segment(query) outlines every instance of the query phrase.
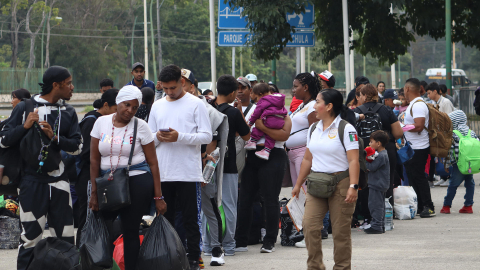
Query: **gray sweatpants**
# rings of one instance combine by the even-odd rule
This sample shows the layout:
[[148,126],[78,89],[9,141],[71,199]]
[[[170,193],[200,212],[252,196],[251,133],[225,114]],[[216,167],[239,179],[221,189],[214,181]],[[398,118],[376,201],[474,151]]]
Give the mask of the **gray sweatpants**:
[[[212,248],[222,246],[227,254],[234,254],[236,245],[235,238],[235,234],[237,218],[238,183],[238,174],[231,174],[223,173],[222,198],[222,204],[225,215],[225,220],[226,226],[224,238],[218,237],[222,235],[221,218],[216,218],[219,214],[215,198],[216,198],[217,186],[214,184],[209,184],[202,188],[202,210],[204,214],[202,221],[204,252],[211,252]],[[216,175],[214,175],[214,179],[216,180]],[[209,228],[207,231],[207,223]]]
[[369,187],[369,192],[368,205],[372,219],[370,225],[371,223],[371,228],[379,231],[383,231],[384,229],[385,207],[385,192]]

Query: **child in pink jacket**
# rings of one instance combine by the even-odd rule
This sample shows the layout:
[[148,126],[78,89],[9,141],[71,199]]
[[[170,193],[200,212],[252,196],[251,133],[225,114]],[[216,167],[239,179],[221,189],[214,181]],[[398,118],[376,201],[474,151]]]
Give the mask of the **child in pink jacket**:
[[[270,90],[268,85],[264,83],[259,83],[253,89],[252,94],[257,96],[260,98],[256,105],[254,112],[251,116],[248,124],[252,127],[255,123],[255,121],[261,118],[266,127],[272,129],[282,129],[284,125],[287,112],[285,108],[285,95],[278,93],[270,94]],[[256,143],[263,137],[265,137],[265,148],[255,153],[258,157],[265,160],[269,160],[270,151],[275,147],[275,140],[260,130],[254,127],[251,133],[251,138],[247,143],[245,147],[248,150],[256,150]]]

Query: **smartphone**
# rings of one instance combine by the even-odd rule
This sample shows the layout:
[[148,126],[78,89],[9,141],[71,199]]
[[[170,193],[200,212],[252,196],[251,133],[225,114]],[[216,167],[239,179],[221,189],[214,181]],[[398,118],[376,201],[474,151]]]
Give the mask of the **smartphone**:
[[162,128],[160,129],[159,130],[159,131],[164,132],[170,132],[170,129],[168,128]]

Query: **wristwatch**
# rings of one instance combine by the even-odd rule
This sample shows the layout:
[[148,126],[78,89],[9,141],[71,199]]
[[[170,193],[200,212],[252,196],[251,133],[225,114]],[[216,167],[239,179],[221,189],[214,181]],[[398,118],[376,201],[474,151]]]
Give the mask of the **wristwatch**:
[[349,187],[354,189],[357,190],[359,189],[359,186],[356,184],[351,184]]

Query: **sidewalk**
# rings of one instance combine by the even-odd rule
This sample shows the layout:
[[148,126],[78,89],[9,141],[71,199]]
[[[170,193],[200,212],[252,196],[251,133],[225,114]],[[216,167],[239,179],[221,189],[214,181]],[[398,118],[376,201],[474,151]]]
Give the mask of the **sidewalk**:
[[[437,216],[429,219],[422,219],[417,217],[413,220],[394,220],[395,229],[380,235],[368,235],[357,229],[352,230],[353,248],[352,269],[380,270],[401,269],[427,270],[480,269],[480,262],[478,258],[480,251],[479,237],[480,211],[480,206],[474,206],[474,214],[459,214],[458,210],[463,206],[463,198],[465,190],[462,184],[458,190],[457,195],[453,203],[452,215],[439,214],[447,188],[443,187],[436,187],[432,189],[432,198],[435,204]],[[225,257],[226,263],[223,267],[217,267],[216,269],[231,270],[265,270],[276,269],[295,270],[306,269],[307,250],[293,247],[282,247],[277,240],[275,253],[268,254],[260,254],[261,245],[249,246],[249,251],[244,253],[237,253],[232,257]],[[0,264],[3,269],[15,269],[17,250],[0,250]],[[333,242],[330,234],[328,239],[323,241],[324,262],[327,269],[333,269]],[[280,197],[290,197],[290,188],[283,188]],[[209,266],[210,257],[203,256],[207,270],[216,268]],[[480,193],[478,185],[474,196],[479,199]],[[476,175],[475,179],[480,183],[480,175]],[[44,235],[49,235],[47,230]]]

